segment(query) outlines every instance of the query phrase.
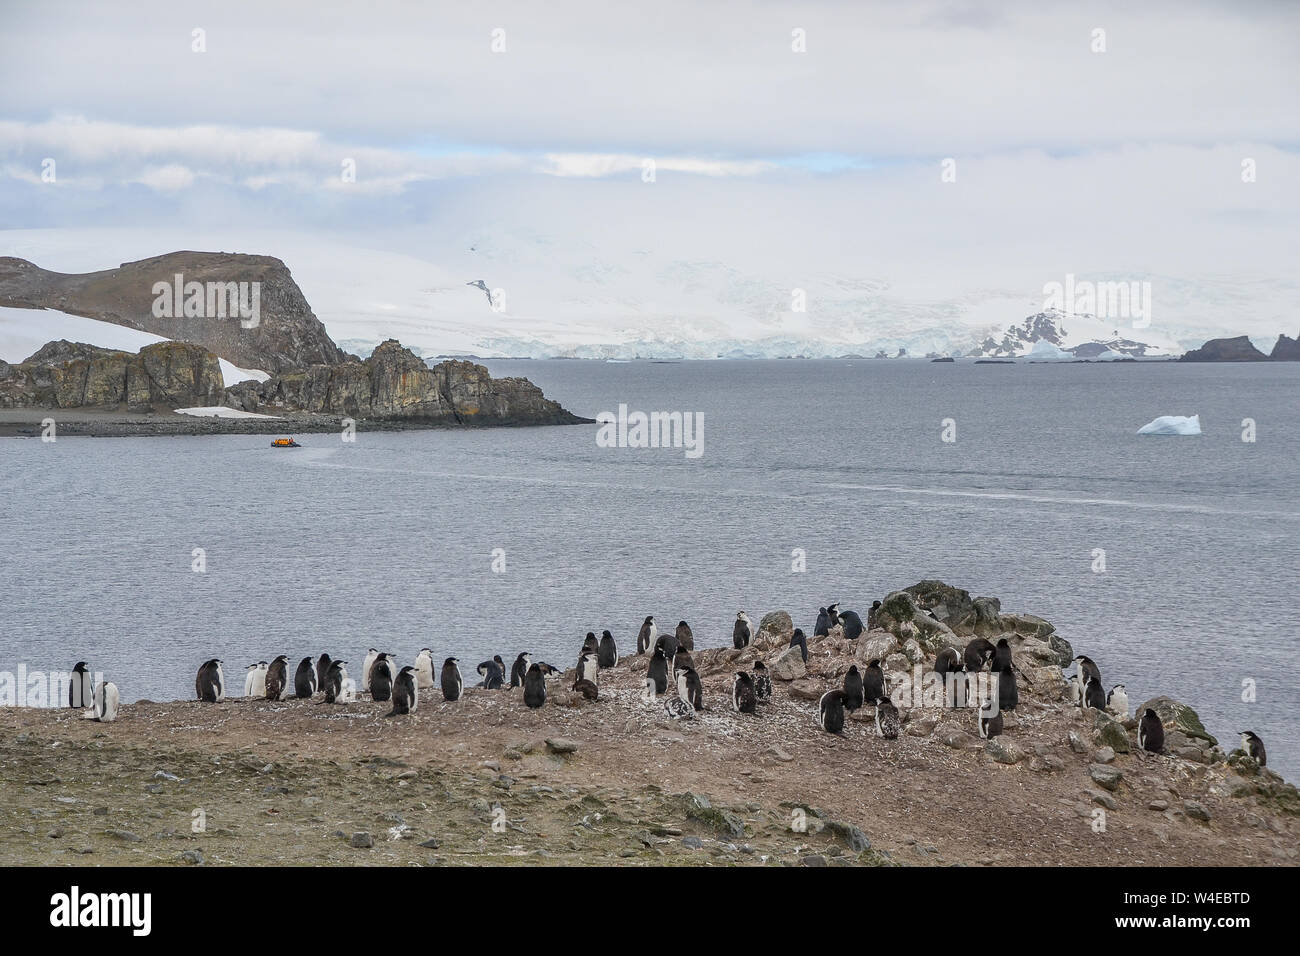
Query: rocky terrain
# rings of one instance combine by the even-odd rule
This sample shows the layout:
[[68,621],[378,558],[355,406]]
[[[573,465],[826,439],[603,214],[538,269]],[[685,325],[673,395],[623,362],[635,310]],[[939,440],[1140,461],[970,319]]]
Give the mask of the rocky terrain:
[[1271,352],[1267,355],[1254,346],[1248,336],[1212,339],[1199,348],[1186,352],[1179,360],[1188,362],[1243,362],[1274,361],[1300,361],[1300,336],[1294,339],[1281,333]]
[[[787,648],[792,621],[784,611],[766,614],[751,647],[696,650],[706,707],[694,720],[674,721],[641,691],[647,658],[634,656],[601,673],[599,701],[568,691],[573,672],[553,681],[544,707],[527,710],[518,690],[469,690],[458,703],[423,693],[417,714],[387,719],[388,704],[328,705],[316,700],[133,703],[111,724],[97,724],[67,710],[0,709],[0,863],[396,865],[408,864],[897,865],[1293,865],[1300,860],[1300,800],[1296,788],[1237,752],[1225,753],[1188,707],[1163,697],[1149,703],[1162,713],[1169,734],[1167,755],[1138,753],[1131,722],[1076,708],[1064,698],[1061,666],[1074,651],[1048,622],[932,580],[885,597],[877,626],[853,643],[839,631],[809,641],[809,662]],[[856,711],[839,737],[818,728],[815,701],[855,663],[881,658],[895,689],[913,668],[930,669],[935,651],[978,635],[1008,637],[1020,678],[1021,702],[996,740],[980,740],[972,711],[903,705],[903,734],[893,742],[876,736],[869,707]],[[754,715],[736,714],[728,702],[732,675],[762,658],[775,676],[773,699]]]
[[[123,264],[114,269],[84,274],[63,274],[45,270],[26,260],[0,256],[0,305],[38,309],[52,309],[109,322],[201,346],[240,367],[276,372],[342,363],[347,357],[332,341],[283,262],[270,256],[188,251],[181,251]],[[179,273],[186,283],[260,282],[258,326],[245,329],[236,318],[184,314],[180,308],[174,318],[154,315],[155,283],[172,284]]]
[[135,412],[222,404],[226,395],[218,357],[199,346],[181,342],[163,342],[144,347],[136,354],[60,340],[48,344],[22,362],[13,366],[0,360],[0,407],[71,408],[119,408]]
[[[176,340],[147,346],[136,355],[83,343],[53,340],[19,364],[0,363],[0,409],[95,410],[168,415],[173,409],[224,405],[242,411],[303,420],[307,427],[333,430],[342,418],[353,418],[362,429],[401,422],[417,427],[468,425],[547,425],[585,422],[545,397],[540,389],[524,378],[493,379],[483,366],[453,359],[431,366],[395,340],[386,340],[365,359],[342,352],[331,340],[282,262],[269,257],[181,251],[98,273],[71,275],[47,272],[22,259],[0,258],[0,305],[37,309],[50,308],[150,332]],[[187,283],[261,283],[259,321],[246,329],[237,316],[157,318],[153,312],[155,282],[171,284],[177,274]],[[219,419],[186,427],[184,418],[156,428],[154,422],[117,422],[117,430],[84,418],[78,424],[90,430],[65,430],[65,434],[154,434],[269,431],[283,425]],[[225,387],[218,358],[246,369],[269,370],[269,381],[245,381]],[[14,433],[28,433],[45,416],[35,411],[31,418],[11,421]]]

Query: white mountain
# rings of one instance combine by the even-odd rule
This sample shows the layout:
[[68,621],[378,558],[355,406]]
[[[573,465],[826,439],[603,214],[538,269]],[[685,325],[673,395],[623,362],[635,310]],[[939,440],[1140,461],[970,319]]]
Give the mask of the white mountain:
[[[1217,335],[1249,332],[1270,347],[1277,334],[1261,317],[1254,327],[1238,324],[1238,310],[1207,310],[1204,303],[1238,303],[1249,295],[1246,287],[1187,287],[1178,301],[1162,303],[1162,319],[1145,329],[1042,308],[1042,300],[1004,289],[976,290],[945,274],[907,290],[872,274],[871,266],[812,258],[802,263],[750,250],[718,250],[712,256],[674,242],[599,245],[573,236],[563,239],[535,229],[488,225],[481,229],[430,236],[426,229],[340,236],[287,232],[234,233],[185,230],[0,230],[0,255],[18,256],[59,272],[87,272],[179,249],[261,253],[283,259],[332,338],[344,349],[362,355],[390,336],[427,357],[458,354],[485,357],[659,358],[889,356],[1024,356],[1041,340],[1084,358],[1106,351],[1141,356],[1176,355]],[[1177,327],[1163,316],[1189,316]],[[492,302],[474,283],[480,280],[492,293]]]

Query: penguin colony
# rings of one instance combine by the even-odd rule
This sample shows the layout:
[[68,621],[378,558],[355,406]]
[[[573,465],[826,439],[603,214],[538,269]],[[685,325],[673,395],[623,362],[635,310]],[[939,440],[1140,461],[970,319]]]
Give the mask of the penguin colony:
[[[437,670],[431,648],[421,648],[413,663],[399,668],[393,654],[370,647],[363,658],[360,689],[347,670],[348,661],[322,653],[318,658],[302,657],[290,678],[287,655],[247,665],[242,697],[278,701],[291,697],[310,699],[322,694],[326,704],[349,704],[368,692],[373,701],[391,702],[390,717],[416,713],[422,697],[439,689],[445,702],[459,701],[465,686],[458,657],[449,656]],[[654,616],[646,616],[636,637],[637,655],[650,655],[643,692],[647,699],[664,699],[664,712],[670,720],[689,720],[705,709],[701,679],[693,664],[694,634],[684,619],[670,632],[659,632]],[[959,679],[972,689],[975,674],[996,674],[997,705],[991,698],[973,712],[979,737],[989,739],[1003,734],[1003,713],[1017,709],[1019,698],[1016,670],[1007,638],[993,642],[978,636],[969,641],[962,653],[948,647],[937,653],[933,668],[946,687],[945,706],[957,706],[954,690]],[[846,715],[868,706],[877,736],[889,740],[900,736],[900,712],[888,694],[887,678],[877,658],[861,669],[851,664],[840,687],[824,693],[818,703],[817,723],[828,734],[844,736]],[[1105,711],[1122,720],[1129,717],[1129,700],[1123,683],[1104,691],[1099,667],[1089,656],[1074,657],[1075,672],[1067,677],[1067,693],[1074,706]],[[612,632],[604,629],[600,637],[588,631],[578,657],[572,689],[588,701],[600,700],[600,670],[616,667],[621,658]],[[96,684],[85,661],[75,664],[69,688],[69,707],[83,709],[85,718],[108,722],[117,719],[121,697],[116,685],[105,680]],[[547,679],[562,675],[562,669],[537,661],[526,651],[519,653],[509,667],[508,686],[522,688],[525,707],[535,710],[546,705]],[[752,715],[772,700],[772,683],[764,661],[757,660],[751,672],[737,672],[732,679],[730,710]],[[866,628],[859,613],[831,604],[818,610],[813,635],[825,636],[837,625],[849,641],[861,636]],[[219,704],[228,697],[222,659],[212,658],[200,665],[194,682],[198,701]],[[1139,750],[1156,754],[1164,753],[1165,730],[1160,716],[1149,707],[1137,718]],[[478,688],[496,690],[507,686],[507,665],[498,654],[477,666]],[[731,641],[736,649],[750,647],[756,630],[747,613],[737,612]],[[1267,759],[1264,743],[1254,731],[1241,731],[1241,751],[1265,767]],[[795,627],[789,642],[807,663],[809,654],[805,632]],[[867,614],[873,624],[878,600]]]

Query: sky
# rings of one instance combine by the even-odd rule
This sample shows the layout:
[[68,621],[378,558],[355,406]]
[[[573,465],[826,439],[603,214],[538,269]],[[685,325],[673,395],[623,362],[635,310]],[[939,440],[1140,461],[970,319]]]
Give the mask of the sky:
[[[768,313],[796,286],[835,306],[808,320],[802,334],[866,342],[885,325],[1006,325],[1036,311],[1044,284],[1066,276],[1152,281],[1155,321],[1178,339],[1243,330],[1264,341],[1300,329],[1293,305],[1300,290],[1300,6],[1277,3],[676,2],[412,3],[184,2],[0,2],[0,254],[41,251],[54,269],[75,237],[93,236],[103,269],[127,258],[142,231],[155,237],[154,254],[215,240],[240,251],[279,255],[265,244],[288,232],[325,240],[345,272],[348,247],[393,251],[448,283],[487,260],[514,309],[483,315],[473,297],[444,296],[406,316],[436,328],[471,320],[485,333],[540,334],[563,340],[566,315],[582,313],[584,340],[652,335],[766,336]],[[320,315],[366,306],[312,300]]]

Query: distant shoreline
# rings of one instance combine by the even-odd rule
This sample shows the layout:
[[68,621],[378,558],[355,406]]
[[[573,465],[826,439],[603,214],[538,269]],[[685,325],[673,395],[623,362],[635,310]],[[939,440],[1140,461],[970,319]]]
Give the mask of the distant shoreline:
[[[228,418],[202,417],[172,413],[135,413],[96,409],[17,408],[0,410],[0,438],[40,438],[44,419],[51,418],[55,421],[56,437],[186,437],[212,435],[261,435],[338,434],[343,431],[343,416],[335,416],[297,413],[275,418]],[[458,425],[417,420],[359,419],[355,423],[357,432],[480,429],[503,427],[555,427],[526,422],[477,425]],[[576,424],[596,424],[592,419],[580,419]]]

